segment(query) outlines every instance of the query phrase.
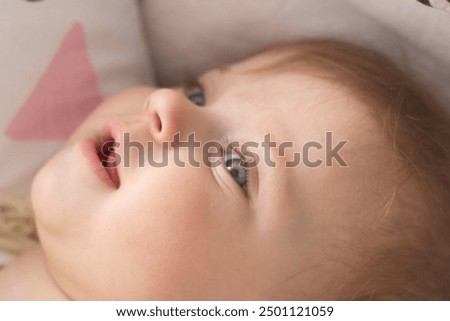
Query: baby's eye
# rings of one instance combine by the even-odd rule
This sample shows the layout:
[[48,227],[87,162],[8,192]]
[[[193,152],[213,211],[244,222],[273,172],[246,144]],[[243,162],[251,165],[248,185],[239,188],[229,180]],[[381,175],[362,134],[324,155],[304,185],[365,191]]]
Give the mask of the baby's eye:
[[242,188],[246,191],[247,190],[248,170],[246,161],[242,159],[240,155],[235,152],[226,153],[224,158],[225,166],[227,170],[233,178],[239,185]]
[[193,103],[198,106],[204,106],[206,102],[205,101],[203,90],[200,86],[196,86],[191,89],[187,90],[186,93],[187,98]]

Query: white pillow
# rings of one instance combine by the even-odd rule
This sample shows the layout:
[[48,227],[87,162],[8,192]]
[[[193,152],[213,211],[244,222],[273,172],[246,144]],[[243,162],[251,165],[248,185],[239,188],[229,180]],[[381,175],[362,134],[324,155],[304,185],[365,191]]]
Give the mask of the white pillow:
[[27,197],[31,181],[37,169],[59,148],[63,141],[93,108],[105,97],[123,88],[152,82],[152,73],[149,63],[147,47],[140,18],[139,7],[136,1],[110,0],[45,0],[31,2],[22,0],[1,0],[0,5],[0,104],[1,108],[0,127],[0,193],[19,198]]
[[212,67],[238,60],[258,50],[275,44],[302,39],[308,37],[323,37],[345,40],[376,49],[390,57],[433,92],[441,103],[448,105],[450,98],[450,16],[447,12],[431,8],[413,0],[323,0],[270,0],[260,1],[238,0],[217,1],[201,0],[180,1],[176,0],[143,0],[143,8],[149,41],[152,51],[155,72],[158,83],[165,85],[173,85],[182,81],[187,77],[196,75]]

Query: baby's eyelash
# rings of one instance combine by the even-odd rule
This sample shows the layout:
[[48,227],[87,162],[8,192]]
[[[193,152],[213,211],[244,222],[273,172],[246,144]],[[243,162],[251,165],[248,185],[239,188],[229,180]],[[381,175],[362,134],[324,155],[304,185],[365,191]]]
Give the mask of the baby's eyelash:
[[[231,158],[229,160],[232,164],[233,165],[234,160],[238,160],[240,168],[244,171],[244,184],[242,184],[238,181],[237,180],[238,183],[241,187],[247,194],[248,188],[248,184],[249,174],[248,163],[245,158],[240,151],[236,149],[232,149],[231,151],[226,153],[226,155],[231,154]],[[227,162],[226,158],[224,156],[225,162]],[[238,180],[240,179],[236,177],[234,177]],[[227,165],[227,169],[228,171],[228,167]],[[232,172],[229,173],[232,174]]]
[[223,144],[224,148],[222,152],[224,156],[228,153],[234,153],[235,155],[239,155],[239,157],[244,164],[245,176],[246,182],[246,186],[242,187],[247,197],[250,197],[257,192],[257,183],[258,179],[257,170],[257,158],[255,158],[253,153],[247,149],[243,149],[240,144],[237,146],[233,146],[230,139],[227,137],[223,139]]
[[205,106],[206,102],[204,90],[202,86],[197,79],[193,79],[186,81],[183,86],[183,90],[185,97],[187,97],[190,101],[196,105],[201,107]]

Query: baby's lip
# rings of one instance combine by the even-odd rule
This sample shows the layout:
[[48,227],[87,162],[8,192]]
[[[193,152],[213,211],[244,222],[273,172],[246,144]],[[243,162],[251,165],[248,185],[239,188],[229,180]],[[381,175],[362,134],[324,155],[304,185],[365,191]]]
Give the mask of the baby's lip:
[[97,142],[96,147],[98,157],[107,174],[109,178],[116,188],[119,188],[121,182],[119,172],[119,166],[120,156],[118,152],[121,143],[118,139],[120,138],[120,129],[118,125],[115,121],[110,121],[102,132],[101,137]]
[[111,175],[106,167],[101,166],[101,158],[99,154],[100,145],[98,140],[88,139],[80,142],[80,146],[82,154],[83,154],[87,161],[88,165],[96,176],[107,185],[117,190],[120,184],[120,180],[121,179],[117,180],[118,176],[115,178]]

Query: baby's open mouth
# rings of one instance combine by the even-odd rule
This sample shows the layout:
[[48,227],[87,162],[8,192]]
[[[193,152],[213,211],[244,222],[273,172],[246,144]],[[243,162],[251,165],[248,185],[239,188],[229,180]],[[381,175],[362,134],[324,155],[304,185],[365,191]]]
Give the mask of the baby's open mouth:
[[119,156],[116,152],[116,148],[119,148],[119,143],[115,141],[113,137],[109,134],[106,134],[98,143],[96,147],[97,149],[97,154],[101,162],[101,166],[105,168],[106,172],[117,189],[120,185],[120,180],[117,169]]

